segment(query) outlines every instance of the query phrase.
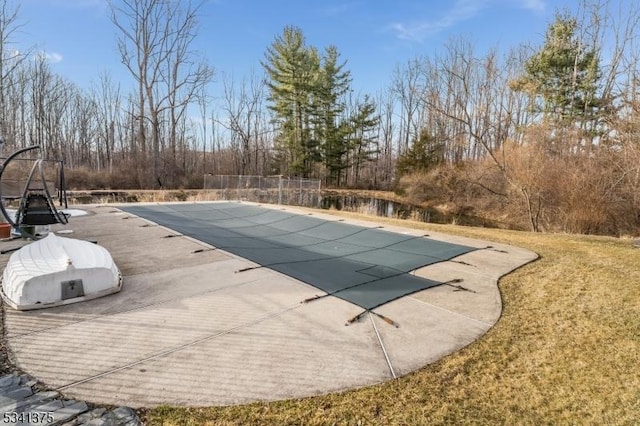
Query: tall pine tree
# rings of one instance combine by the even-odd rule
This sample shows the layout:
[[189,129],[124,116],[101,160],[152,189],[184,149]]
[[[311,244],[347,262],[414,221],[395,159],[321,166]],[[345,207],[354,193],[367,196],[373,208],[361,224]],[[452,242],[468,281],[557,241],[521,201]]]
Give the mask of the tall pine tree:
[[584,129],[592,127],[600,105],[597,92],[600,74],[599,69],[598,53],[595,47],[589,46],[577,35],[577,19],[566,14],[558,14],[547,30],[544,46],[525,63],[525,75],[511,84],[512,89],[529,93],[536,100],[535,109],[542,114],[545,121],[557,126],[570,126],[577,125]]
[[338,50],[335,46],[328,46],[321,56],[316,48],[307,46],[302,31],[295,27],[286,27],[267,50],[262,64],[267,74],[268,81],[270,108],[274,111],[279,128],[276,140],[276,154],[279,172],[304,176],[326,176],[329,185],[340,185],[344,169],[355,166],[356,178],[360,167],[368,161],[376,150],[373,146],[372,129],[377,126],[374,103],[367,97],[352,116],[345,114],[345,95],[350,92],[351,74],[345,68],[346,62],[341,62]]
[[345,119],[343,115],[345,108],[343,97],[350,89],[351,78],[348,70],[344,71],[345,62],[339,63],[339,52],[335,46],[329,46],[325,51],[322,61],[317,88],[315,95],[314,114],[316,118],[315,127],[318,140],[322,141],[322,160],[327,176],[327,183],[331,185],[339,185],[339,172],[347,166],[344,162],[344,157],[349,148],[348,144]]
[[265,60],[262,64],[269,78],[267,84],[270,91],[270,108],[274,111],[280,130],[276,141],[281,161],[281,172],[308,177],[311,172],[313,164],[319,157],[318,152],[317,141],[312,138],[310,112],[310,104],[313,92],[318,80],[318,73],[320,60],[316,49],[306,46],[305,38],[301,30],[295,27],[286,27],[283,32],[267,49]]
[[374,101],[366,94],[364,98],[358,105],[356,112],[350,119],[351,134],[350,135],[350,144],[352,151],[351,157],[354,168],[354,185],[359,186],[360,169],[363,165],[373,160],[373,155],[379,153],[377,130],[380,122],[380,118],[376,113],[377,109]]

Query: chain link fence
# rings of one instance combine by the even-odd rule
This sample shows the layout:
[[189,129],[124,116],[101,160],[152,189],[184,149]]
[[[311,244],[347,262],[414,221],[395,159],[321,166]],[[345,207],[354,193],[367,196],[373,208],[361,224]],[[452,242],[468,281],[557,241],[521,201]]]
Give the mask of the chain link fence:
[[214,175],[206,174],[204,178],[204,190],[217,190],[219,198],[227,200],[242,200],[265,203],[292,205],[311,207],[320,207],[322,199],[321,194],[321,181],[317,179],[294,178],[281,176],[228,175]]

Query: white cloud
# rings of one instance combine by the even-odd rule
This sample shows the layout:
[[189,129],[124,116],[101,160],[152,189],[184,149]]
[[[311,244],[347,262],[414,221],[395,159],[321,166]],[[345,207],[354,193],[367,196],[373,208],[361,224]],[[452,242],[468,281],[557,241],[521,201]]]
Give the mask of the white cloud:
[[447,11],[443,16],[436,20],[423,20],[406,23],[394,23],[390,25],[390,29],[394,31],[397,37],[401,39],[421,42],[428,36],[444,30],[460,22],[474,17],[481,11],[486,8],[490,1],[488,0],[457,0],[452,8]]
[[45,52],[45,56],[47,60],[51,63],[58,63],[62,61],[63,60],[63,56],[60,54],[56,52]]
[[421,42],[427,37],[438,33],[459,23],[473,18],[486,9],[492,6],[496,7],[515,6],[538,13],[542,13],[546,10],[547,0],[456,0],[452,7],[445,12],[439,19],[433,20],[420,20],[409,22],[398,22],[391,24],[388,28],[394,32],[397,38],[410,41]]
[[63,58],[63,55],[59,53],[55,52],[40,51],[35,53],[36,55],[39,59],[43,59],[52,64],[58,63],[62,62]]
[[540,13],[545,11],[546,9],[546,4],[545,0],[522,0],[522,7],[529,10]]

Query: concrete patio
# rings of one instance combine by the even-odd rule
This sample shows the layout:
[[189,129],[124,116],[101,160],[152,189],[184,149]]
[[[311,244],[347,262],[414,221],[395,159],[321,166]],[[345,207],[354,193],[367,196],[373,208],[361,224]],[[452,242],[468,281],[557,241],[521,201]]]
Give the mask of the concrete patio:
[[[346,327],[347,320],[362,312],[362,308],[331,296],[307,303],[301,301],[323,293],[318,289],[266,268],[237,272],[255,264],[120,211],[114,205],[73,206],[90,212],[87,216],[73,217],[68,226],[52,228],[74,230],[68,237],[95,240],[110,251],[125,278],[121,293],[87,302],[43,310],[20,312],[5,307],[6,342],[19,368],[70,397],[101,403],[137,407],[164,404],[198,406],[235,404],[253,401],[297,398],[374,384],[402,376],[465,346],[482,336],[500,317],[501,302],[497,281],[502,275],[538,257],[535,253],[516,247],[429,232],[431,238],[477,247],[493,246],[416,270],[415,274],[441,281],[463,279],[459,286],[444,285],[415,293],[374,309],[400,326],[396,328],[372,313]],[[424,233],[406,228],[384,226],[388,230],[414,236]],[[0,242],[3,250],[25,242]],[[376,223],[346,220],[352,223],[372,228]],[[313,215],[333,221],[339,218],[318,212]],[[11,254],[0,255],[2,267]]]

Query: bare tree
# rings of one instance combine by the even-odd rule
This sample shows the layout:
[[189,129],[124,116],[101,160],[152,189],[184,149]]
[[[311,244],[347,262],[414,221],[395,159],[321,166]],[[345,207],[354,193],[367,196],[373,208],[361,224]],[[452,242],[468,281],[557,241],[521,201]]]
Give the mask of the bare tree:
[[65,115],[69,113],[70,103],[77,89],[76,87],[58,75],[53,73],[46,57],[39,55],[29,65],[28,72],[30,107],[29,133],[28,137],[29,143],[41,145],[44,157],[58,157],[63,154],[65,141],[63,131],[62,131]]
[[23,83],[18,80],[16,75],[28,56],[30,49],[25,52],[23,52],[13,47],[17,33],[22,29],[23,25],[19,20],[19,6],[15,6],[8,0],[0,0],[0,136],[7,139],[8,145],[15,145],[15,128],[9,127],[16,122],[9,123],[5,114],[7,110],[7,92],[11,89],[11,85]]
[[[601,89],[600,96],[607,104],[615,101],[622,89],[620,85],[633,71],[633,67],[638,65],[634,60],[631,69],[628,65],[632,54],[633,44],[637,37],[636,29],[640,23],[640,8],[636,2],[625,3],[621,1],[618,5],[618,10],[612,10],[611,0],[580,0],[579,20],[580,40],[586,40],[587,44],[594,47],[599,56],[598,61],[601,65]],[[602,57],[606,50],[607,58]]]
[[400,155],[408,149],[411,141],[418,135],[420,131],[422,115],[419,111],[422,105],[422,95],[424,91],[424,74],[421,59],[409,60],[403,67],[398,66],[394,71],[391,89],[400,104],[400,130],[398,152]]
[[264,102],[266,94],[266,87],[263,79],[252,73],[249,80],[243,79],[239,88],[234,87],[233,79],[224,78],[224,104],[222,108],[226,115],[219,123],[228,131],[232,149],[236,160],[236,168],[239,175],[264,172],[264,164],[260,164],[261,157],[264,161],[265,140],[263,136],[270,132],[264,116],[265,112]]
[[503,163],[495,153],[514,131],[516,124],[514,105],[515,99],[511,98],[507,89],[509,78],[508,68],[500,61],[495,50],[491,50],[482,58],[475,57],[471,42],[464,39],[452,39],[445,47],[444,53],[424,63],[426,86],[423,97],[426,106],[424,122],[426,128],[430,130],[437,140],[443,141],[447,145],[446,156],[452,163],[470,159],[477,159],[488,155],[499,168],[504,168]]
[[[374,186],[390,189],[394,174],[394,168],[395,162],[393,145],[396,129],[394,118],[395,106],[392,90],[386,90],[380,93],[378,101],[380,120],[378,134],[378,140],[380,141],[381,149],[378,157],[376,163],[375,175],[376,179]],[[381,173],[377,173],[380,169]]]
[[[212,70],[189,48],[196,34],[198,6],[191,3],[174,0],[110,0],[111,20],[120,32],[118,43],[121,60],[137,83],[137,133],[136,137],[141,150],[141,161],[148,161],[147,151],[150,149],[151,175],[146,184],[163,187],[163,178],[167,173],[166,166],[161,168],[160,160],[163,148],[163,138],[168,137],[171,150],[174,151],[177,143],[177,127],[184,127],[185,113],[187,106],[194,101],[199,88],[207,84],[212,76]],[[162,120],[164,111],[168,111],[168,130]]]
[[105,73],[100,76],[98,86],[93,88],[92,93],[92,97],[97,109],[97,125],[100,130],[97,137],[98,144],[96,148],[97,164],[99,170],[102,167],[106,167],[109,173],[113,173],[114,152],[116,148],[116,127],[122,127],[121,116],[122,101],[120,93],[120,85],[113,82],[109,74]]
[[[179,126],[183,126],[188,106],[193,103],[199,104],[199,97],[206,97],[206,89],[213,76],[213,69],[190,48],[197,34],[197,16],[199,5],[194,6],[189,2],[187,6],[182,2],[182,8],[171,9],[171,12],[176,14],[171,17],[168,37],[167,54],[164,65],[160,70],[162,80],[166,87],[166,98],[159,99],[159,104],[163,105],[162,109],[168,109],[169,120],[168,127],[169,155],[165,157],[168,161],[170,184],[174,184],[176,169],[176,150],[179,140]],[[186,172],[183,167],[182,173]]]

